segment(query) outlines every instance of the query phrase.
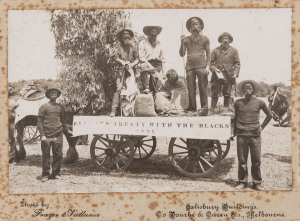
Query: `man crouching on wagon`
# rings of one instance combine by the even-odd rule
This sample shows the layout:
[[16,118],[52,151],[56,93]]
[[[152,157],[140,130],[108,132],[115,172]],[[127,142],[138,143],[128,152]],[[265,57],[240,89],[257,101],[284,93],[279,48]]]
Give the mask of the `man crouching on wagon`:
[[[264,101],[258,99],[252,96],[258,91],[259,85],[255,81],[251,80],[245,80],[238,85],[238,89],[244,93],[245,97],[237,100],[234,105],[235,111],[235,135],[237,135],[237,152],[239,164],[238,169],[238,175],[239,183],[236,189],[241,190],[247,186],[248,182],[248,178],[247,161],[249,151],[250,149],[252,167],[251,165],[251,173],[253,181],[253,189],[258,190],[264,190],[261,184],[262,181],[260,165],[261,165],[261,132],[266,126],[272,118],[272,113],[268,108]],[[260,110],[263,110],[266,116],[262,124],[260,126],[259,120]]]
[[113,96],[112,105],[110,116],[113,117],[116,115],[117,108],[119,107],[120,103],[120,95],[122,90],[126,85],[126,81],[128,73],[131,74],[136,65],[139,63],[138,55],[138,51],[137,47],[132,44],[131,41],[134,36],[134,34],[132,30],[125,28],[118,32],[117,37],[120,43],[116,45],[116,60],[119,64],[116,82],[117,86],[117,89]]
[[[55,88],[51,88],[46,91],[45,95],[50,101],[39,108],[37,126],[39,130],[41,138],[42,160],[42,181],[45,182],[50,178],[55,179],[61,179],[60,173],[61,163],[63,155],[62,151],[63,145],[63,132],[68,133],[72,136],[72,132],[68,130],[65,121],[65,112],[63,106],[62,106],[56,102],[57,98],[61,95],[61,91]],[[52,165],[52,174],[50,177],[50,151],[52,145],[53,160]]]

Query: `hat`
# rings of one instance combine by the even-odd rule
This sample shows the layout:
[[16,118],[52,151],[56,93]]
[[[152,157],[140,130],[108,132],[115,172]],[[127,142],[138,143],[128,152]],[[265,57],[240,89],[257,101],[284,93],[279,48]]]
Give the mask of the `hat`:
[[127,28],[123,28],[125,29],[121,29],[117,34],[118,41],[119,40],[121,40],[122,33],[125,31],[128,31],[130,34],[132,39],[134,36],[134,35],[133,31]]
[[259,89],[259,86],[257,82],[253,80],[245,80],[241,82],[238,84],[238,88],[242,93],[243,91],[243,87],[245,83],[251,83],[253,87],[254,91],[255,94]]
[[156,29],[157,31],[157,35],[160,34],[161,30],[162,32],[162,27],[160,26],[146,26],[143,28],[143,32],[148,36],[150,34],[148,34],[151,29]]
[[221,41],[224,36],[228,36],[229,40],[230,38],[230,43],[233,41],[233,37],[227,32],[225,32],[221,34],[218,39],[218,42],[221,43]]
[[62,92],[58,89],[56,88],[52,88],[48,89],[45,93],[45,95],[49,100],[50,98],[50,92],[54,90],[57,91],[58,95],[58,98],[60,96]]
[[188,19],[186,23],[186,27],[189,32],[190,30],[191,20],[195,18],[196,19],[200,22],[201,27],[202,31],[204,28],[204,24],[202,19],[198,17],[192,17]]

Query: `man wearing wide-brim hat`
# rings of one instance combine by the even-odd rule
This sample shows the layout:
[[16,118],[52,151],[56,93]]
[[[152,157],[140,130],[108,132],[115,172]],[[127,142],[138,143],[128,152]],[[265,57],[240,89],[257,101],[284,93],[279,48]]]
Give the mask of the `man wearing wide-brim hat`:
[[[44,182],[51,178],[52,179],[61,179],[60,170],[63,153],[62,154],[63,142],[63,132],[69,134],[73,134],[68,129],[65,122],[65,112],[63,106],[56,102],[57,98],[61,95],[61,91],[56,88],[50,88],[45,92],[45,96],[49,99],[48,103],[42,105],[39,109],[37,126],[40,133],[41,139],[42,161],[42,182]],[[52,146],[53,159],[52,166],[52,175],[50,172],[50,152]]]
[[[248,183],[248,174],[247,161],[249,150],[251,155],[251,172],[253,184],[253,189],[258,190],[265,190],[262,186],[262,179],[260,166],[261,164],[261,132],[266,126],[272,118],[272,114],[265,102],[252,96],[259,91],[259,85],[253,80],[246,80],[239,83],[238,88],[246,97],[239,99],[234,103],[235,115],[235,135],[237,135],[237,143],[238,169],[238,184],[236,188],[238,190],[242,190],[247,187]],[[259,120],[260,118],[260,113],[261,109],[266,115],[266,116],[261,126]]]
[[161,79],[164,74],[164,68],[165,58],[163,49],[161,43],[157,40],[157,36],[161,33],[163,27],[151,25],[153,26],[145,26],[143,29],[144,34],[147,35],[147,38],[141,41],[139,45],[139,59],[141,63],[140,66],[141,77],[142,87],[142,92],[145,93],[153,92],[153,96],[158,90],[161,85]]
[[117,73],[116,83],[117,87],[116,91],[113,96],[111,111],[110,116],[115,116],[116,114],[117,109],[120,105],[120,95],[123,88],[126,88],[126,79],[132,75],[135,75],[136,71],[135,69],[137,64],[139,63],[138,55],[138,51],[137,47],[133,44],[132,39],[134,36],[134,34],[132,30],[128,28],[122,28],[117,34],[117,38],[119,42],[116,44],[115,48],[116,56],[116,60],[118,64]]
[[201,33],[204,27],[204,24],[202,19],[198,17],[192,17],[187,20],[186,25],[187,30],[192,34],[186,38],[183,34],[181,37],[181,44],[179,53],[182,58],[187,52],[186,70],[186,74],[189,96],[189,106],[188,111],[197,111],[196,96],[196,76],[198,79],[198,83],[200,98],[201,107],[206,110],[203,115],[207,115],[208,97],[208,93],[207,89],[208,81],[207,75],[209,74],[210,56],[210,42],[208,38]]
[[224,107],[229,107],[232,85],[235,84],[236,79],[239,75],[240,67],[240,62],[239,55],[237,50],[228,44],[233,43],[233,39],[232,35],[227,32],[223,32],[218,38],[218,41],[221,45],[213,50],[211,56],[211,62],[210,67],[212,72],[211,85],[211,97],[212,95],[211,103],[211,107],[216,107],[218,100],[218,95],[222,92],[224,99],[224,104],[223,102]]

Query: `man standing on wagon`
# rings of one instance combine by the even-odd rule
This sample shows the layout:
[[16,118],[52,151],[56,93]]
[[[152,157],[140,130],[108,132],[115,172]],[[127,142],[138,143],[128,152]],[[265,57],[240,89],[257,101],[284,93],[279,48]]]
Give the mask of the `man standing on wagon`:
[[[245,97],[237,100],[234,104],[235,114],[235,135],[237,135],[237,152],[239,165],[238,168],[238,177],[239,183],[236,189],[241,190],[247,187],[248,181],[248,177],[247,160],[249,153],[249,149],[251,156],[251,172],[253,183],[253,189],[258,190],[264,190],[261,184],[262,180],[260,165],[261,165],[261,132],[266,126],[272,118],[272,114],[267,106],[264,101],[258,99],[252,96],[258,91],[259,85],[255,81],[251,80],[245,80],[238,85],[238,89],[245,94]],[[261,109],[266,115],[266,116],[262,124],[260,126],[259,117]]]
[[128,69],[129,70],[134,71],[135,66],[139,63],[137,46],[136,48],[131,41],[134,36],[134,34],[132,30],[126,28],[121,30],[120,30],[117,35],[117,40],[118,38],[119,42],[116,46],[115,51],[116,49],[116,60],[119,64],[116,81],[117,89],[113,96],[112,105],[110,116],[112,117],[116,115],[116,111],[120,104],[120,96],[122,89],[125,85],[126,79],[129,72],[125,70],[125,65]]
[[[55,88],[51,88],[46,91],[45,95],[50,101],[39,108],[37,125],[41,138],[42,160],[42,181],[45,182],[50,178],[55,179],[61,179],[60,173],[61,163],[63,155],[62,151],[63,145],[63,132],[66,133],[73,134],[68,129],[65,122],[65,112],[63,106],[56,102],[57,98],[61,95],[61,91]],[[52,174],[50,177],[50,150],[52,146],[53,159],[52,166]]]
[[211,104],[211,108],[215,108],[218,102],[218,97],[221,91],[224,97],[224,107],[229,107],[232,86],[235,82],[236,78],[239,76],[240,66],[240,61],[238,52],[236,49],[229,45],[233,40],[233,37],[229,33],[225,32],[219,36],[218,40],[221,45],[213,50],[211,56],[211,62],[210,67],[212,71],[211,86],[211,97],[212,95]]
[[202,35],[202,31],[204,27],[204,24],[201,18],[197,17],[191,17],[186,23],[187,30],[192,34],[186,38],[183,34],[181,37],[181,44],[179,52],[180,56],[183,57],[187,51],[186,73],[187,77],[187,83],[189,95],[189,106],[188,111],[197,111],[196,98],[196,76],[198,79],[198,84],[200,96],[201,107],[206,109],[205,110],[202,115],[207,115],[208,95],[207,87],[208,83],[207,75],[209,74],[209,68],[211,55],[210,54],[210,41],[206,36]]
[[159,90],[162,83],[160,79],[164,73],[164,65],[165,61],[164,52],[161,43],[157,40],[157,36],[161,33],[163,27],[157,26],[145,26],[143,29],[144,34],[148,36],[148,38],[141,41],[139,45],[139,59],[141,63],[140,65],[142,88],[142,92],[145,93],[153,92],[153,96]]

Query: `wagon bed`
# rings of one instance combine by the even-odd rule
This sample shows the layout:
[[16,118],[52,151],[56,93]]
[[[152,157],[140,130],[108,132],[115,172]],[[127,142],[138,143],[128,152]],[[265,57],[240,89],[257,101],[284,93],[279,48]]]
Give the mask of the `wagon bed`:
[[[192,134],[182,134],[182,135],[174,133],[175,131],[168,128],[163,129],[165,134],[154,135],[146,131],[138,134],[131,134],[135,132],[127,130],[113,130],[113,123],[109,123],[108,120],[114,120],[117,118],[111,118],[96,116],[99,121],[103,118],[102,126],[105,126],[105,122],[112,127],[107,127],[106,133],[95,134],[90,147],[90,154],[93,161],[98,168],[105,171],[120,171],[125,170],[129,167],[133,160],[144,160],[149,158],[155,151],[157,147],[157,141],[156,136],[166,136],[171,137],[168,149],[168,157],[175,169],[180,173],[191,178],[208,177],[219,168],[221,161],[225,158],[229,151],[230,147],[230,137],[232,133],[232,117],[229,117],[230,127],[230,135],[225,139],[221,135],[219,140],[217,134],[209,134],[204,137],[203,136],[198,139]],[[200,122],[207,119],[209,117],[190,117],[185,119],[187,119]],[[152,117],[146,119],[155,120],[162,117]],[[221,117],[218,116],[213,116],[216,121]],[[137,118],[142,123],[145,118]],[[129,121],[134,118],[128,117],[130,118],[125,118]],[[76,125],[76,118],[73,119]],[[82,120],[82,124],[87,122]],[[204,127],[201,131],[205,131]],[[124,116],[123,118],[118,118],[124,120]]]

